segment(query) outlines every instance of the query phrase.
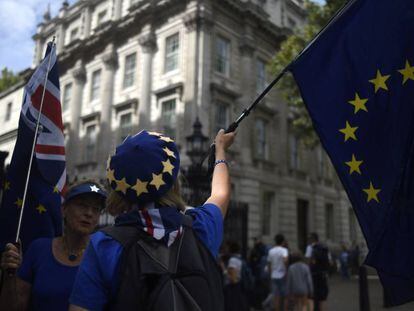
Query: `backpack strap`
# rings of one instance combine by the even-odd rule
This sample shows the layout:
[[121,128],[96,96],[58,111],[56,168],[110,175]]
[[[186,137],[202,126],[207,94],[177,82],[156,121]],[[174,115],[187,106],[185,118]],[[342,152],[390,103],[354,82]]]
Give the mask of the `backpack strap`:
[[110,236],[118,242],[126,249],[138,238],[139,232],[138,228],[134,226],[108,226],[101,229],[99,230]]

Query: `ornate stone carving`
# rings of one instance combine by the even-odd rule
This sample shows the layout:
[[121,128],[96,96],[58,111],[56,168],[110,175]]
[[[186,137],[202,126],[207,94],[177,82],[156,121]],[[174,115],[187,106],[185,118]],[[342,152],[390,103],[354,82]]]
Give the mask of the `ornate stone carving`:
[[203,11],[199,12],[195,11],[184,16],[183,20],[187,30],[187,32],[191,32],[197,29],[198,26],[200,30],[206,31],[210,31],[212,28],[214,24],[214,22],[211,16],[211,14],[206,12],[207,11]]
[[104,63],[107,68],[116,68],[116,67],[118,64],[118,57],[115,49],[112,44],[109,47],[108,45],[107,51],[103,54],[102,59]]
[[79,64],[79,62],[72,70],[72,74],[75,79],[79,81],[84,82],[86,79],[86,72],[84,67],[83,64]]
[[144,53],[154,53],[157,49],[156,37],[154,33],[153,32],[149,32],[149,33],[141,35],[138,40],[138,41],[142,48]]
[[253,39],[244,37],[241,42],[239,46],[239,50],[242,55],[243,56],[247,56],[252,57],[255,50],[256,49],[254,40]]

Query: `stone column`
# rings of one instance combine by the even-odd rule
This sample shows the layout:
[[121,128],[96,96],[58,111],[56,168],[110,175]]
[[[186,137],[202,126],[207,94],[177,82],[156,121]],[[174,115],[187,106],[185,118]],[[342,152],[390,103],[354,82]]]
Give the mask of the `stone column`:
[[98,173],[105,172],[106,166],[106,161],[110,152],[112,151],[113,147],[113,135],[111,127],[112,110],[113,102],[114,78],[118,63],[118,57],[114,46],[111,42],[107,47],[103,55],[103,59],[105,66],[101,91],[101,107],[100,130],[98,144],[99,148],[97,157],[98,163]]
[[157,49],[156,38],[154,33],[151,31],[139,37],[139,43],[142,49],[142,73],[141,94],[139,104],[139,122],[138,124],[140,129],[151,128],[151,101],[152,79],[152,70],[153,56]]
[[122,0],[114,0],[114,19],[117,20],[120,18],[121,18],[122,14]]
[[74,79],[73,94],[70,110],[71,114],[71,120],[69,130],[69,138],[67,154],[67,164],[68,174],[71,180],[75,177],[76,171],[76,166],[79,162],[80,158],[79,141],[80,116],[81,114],[83,93],[86,77],[85,69],[82,60],[78,60],[72,70],[72,75]]
[[[241,73],[240,84],[241,96],[237,101],[238,106],[236,110],[241,112],[243,109],[249,107],[252,101],[252,94],[255,94],[255,85],[256,79],[251,77],[255,77],[254,55],[255,49],[255,43],[253,37],[251,24],[246,23],[243,37],[239,46],[239,50],[241,58]],[[240,144],[241,152],[241,159],[242,163],[247,164],[252,163],[253,151],[250,144]],[[254,117],[244,119],[245,124],[238,129],[240,137],[251,137],[251,132],[254,127]]]
[[203,125],[204,133],[208,135],[210,131],[210,113],[211,107],[210,84],[211,62],[211,30],[213,25],[211,4],[207,2],[199,3],[193,1],[187,5],[188,14],[184,16],[183,21],[186,27],[187,37],[187,43],[186,50],[182,52],[186,54],[186,59],[193,61],[187,64],[185,75],[184,101],[185,107],[183,126],[182,131],[184,132],[191,131],[191,127],[197,116]]
[[36,67],[40,62],[43,56],[42,55],[44,43],[44,39],[39,35],[37,34],[34,39],[36,40],[35,47],[35,52],[33,60],[33,67]]
[[83,38],[87,38],[90,34],[91,28],[91,12],[92,10],[90,6],[89,5],[85,7],[83,13],[83,26],[82,24],[83,30],[83,35],[82,33]]

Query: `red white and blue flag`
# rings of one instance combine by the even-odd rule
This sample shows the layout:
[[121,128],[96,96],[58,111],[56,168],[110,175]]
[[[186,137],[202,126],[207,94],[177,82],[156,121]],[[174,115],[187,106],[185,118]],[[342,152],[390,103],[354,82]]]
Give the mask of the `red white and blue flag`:
[[[25,251],[32,240],[41,237],[53,237],[62,233],[61,201],[66,187],[66,165],[63,126],[61,109],[58,67],[55,44],[49,43],[45,56],[25,87],[23,102],[20,117],[16,144],[4,186],[4,193],[0,211],[0,251],[7,242],[14,242],[17,228],[20,211],[22,207],[23,194],[31,155],[37,120],[40,114],[38,134],[36,140],[29,182],[20,235],[23,248]],[[42,98],[43,96],[43,105],[40,113]]]

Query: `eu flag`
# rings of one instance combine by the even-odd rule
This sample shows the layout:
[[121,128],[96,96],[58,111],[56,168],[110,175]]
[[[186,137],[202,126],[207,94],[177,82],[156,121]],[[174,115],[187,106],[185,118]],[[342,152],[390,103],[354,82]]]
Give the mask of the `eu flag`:
[[349,7],[291,67],[292,71],[316,130],[324,147],[333,163],[355,211],[368,245],[369,252],[365,263],[376,268],[393,304],[399,304],[414,299],[414,39],[414,0],[356,0]]
[[[45,57],[30,79],[26,86],[20,115],[17,139],[9,169],[4,184],[4,191],[2,203],[0,210],[0,249],[2,250],[7,242],[14,242],[17,230],[18,221],[22,205],[23,195],[35,133],[36,123],[40,113],[40,127],[36,140],[25,206],[23,215],[20,238],[22,243],[23,251],[27,249],[31,241],[40,237],[53,237],[62,233],[62,222],[60,209],[62,194],[65,190],[66,180],[65,155],[62,117],[61,112],[58,68],[55,45],[49,44]],[[40,112],[42,98],[43,98],[43,106]],[[48,78],[45,84],[46,74]]]

